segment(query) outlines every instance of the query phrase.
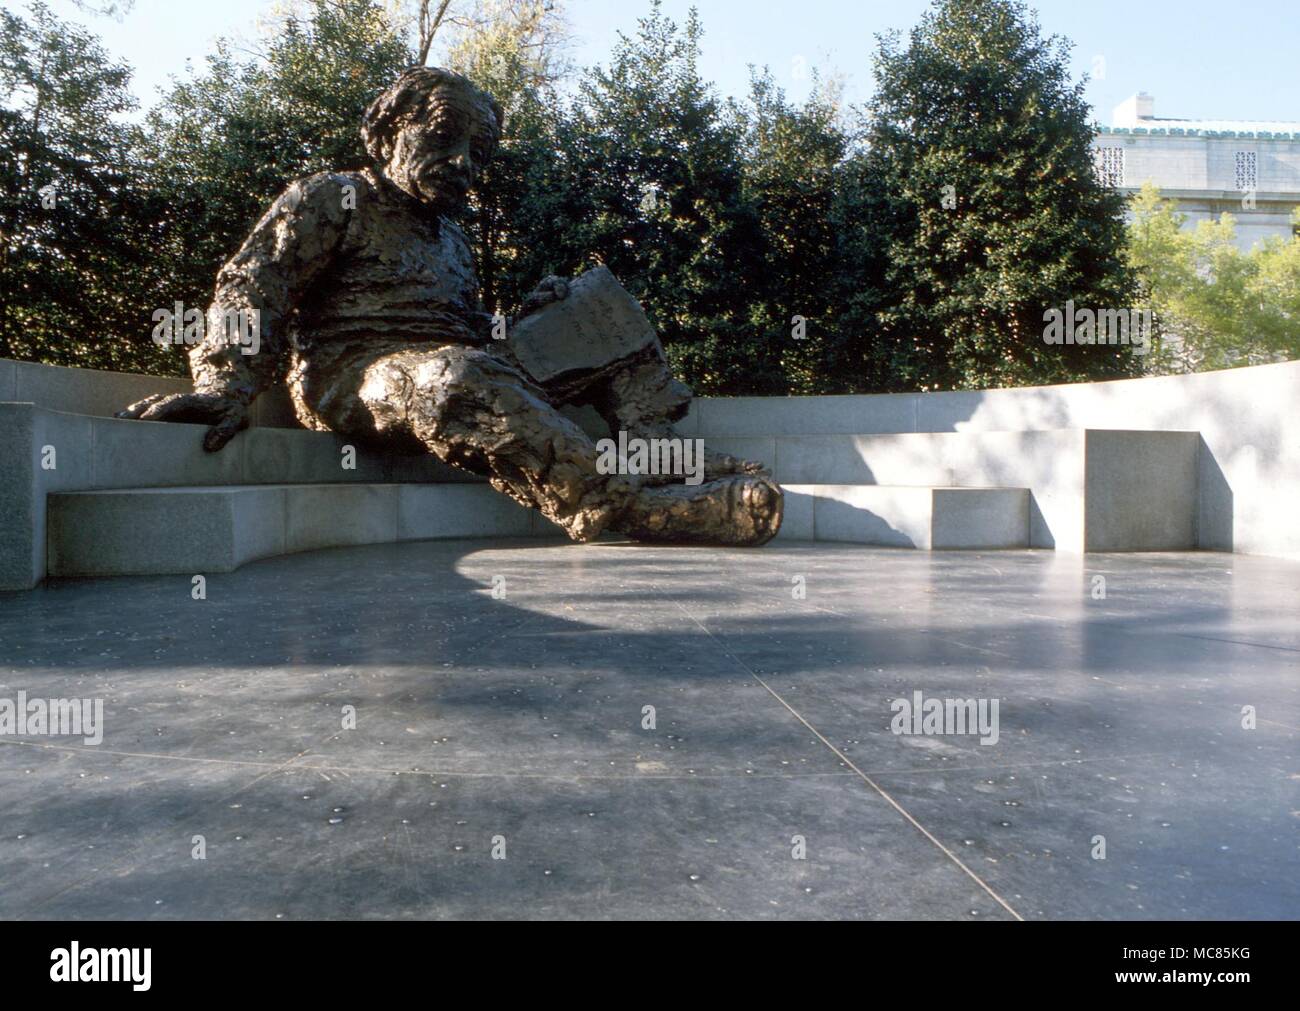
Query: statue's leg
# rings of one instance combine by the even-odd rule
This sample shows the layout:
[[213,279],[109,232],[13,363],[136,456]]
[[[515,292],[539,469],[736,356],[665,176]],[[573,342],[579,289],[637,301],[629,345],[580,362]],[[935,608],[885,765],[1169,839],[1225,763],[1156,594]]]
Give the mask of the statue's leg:
[[[627,431],[629,438],[656,439],[682,437],[674,430],[674,424],[686,415],[693,395],[689,387],[673,376],[661,352],[657,349],[652,353],[642,354],[611,369],[587,395],[613,432]],[[709,480],[730,475],[755,475],[771,477],[771,471],[763,464],[711,451],[704,445],[704,477]]]
[[488,477],[493,487],[524,505],[537,508],[578,542],[594,539],[637,492],[635,481],[624,476],[598,474],[596,464],[599,454],[584,432],[547,402],[545,393],[507,363],[480,349],[450,344],[436,349],[414,348],[385,355],[366,366],[357,394],[379,436],[414,437],[444,462]]
[[783,512],[783,492],[769,477],[751,474],[723,476],[695,486],[682,484],[646,485],[619,514],[613,528],[638,540],[656,542],[718,544],[754,546],[763,544],[775,536],[781,524]]
[[599,473],[597,447],[579,427],[559,413],[543,391],[505,361],[481,349],[459,346],[398,350],[365,364],[353,402],[368,417],[365,427],[380,436],[418,440],[443,461],[488,476],[493,487],[525,505],[536,507],[577,541],[590,540],[607,528],[642,539],[740,544],[760,544],[774,535],[780,521],[780,491],[759,477],[733,477],[696,486],[645,487],[638,477]]

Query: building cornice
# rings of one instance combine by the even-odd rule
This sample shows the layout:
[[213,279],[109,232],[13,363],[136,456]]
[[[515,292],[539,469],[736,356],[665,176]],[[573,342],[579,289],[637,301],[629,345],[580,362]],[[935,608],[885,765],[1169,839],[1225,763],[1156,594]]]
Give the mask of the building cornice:
[[1149,128],[1139,127],[1112,127],[1101,125],[1094,127],[1097,135],[1185,137],[1190,138],[1223,139],[1227,138],[1284,141],[1300,141],[1300,131],[1292,132],[1212,130],[1196,128],[1158,127]]
[[[1240,190],[1166,188],[1160,187],[1159,196],[1163,199],[1213,201],[1240,204],[1244,191]],[[1297,197],[1295,192],[1265,191],[1255,191],[1253,197],[1257,204],[1272,203],[1290,205],[1296,205]],[[1142,185],[1124,184],[1112,188],[1127,195],[1136,195],[1142,190]]]

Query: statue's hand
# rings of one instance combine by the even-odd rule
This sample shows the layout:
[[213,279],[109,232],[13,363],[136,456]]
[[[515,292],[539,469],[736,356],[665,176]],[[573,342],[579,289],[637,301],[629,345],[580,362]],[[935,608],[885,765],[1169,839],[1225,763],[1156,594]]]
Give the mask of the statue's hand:
[[527,315],[549,304],[567,298],[569,293],[569,280],[551,274],[543,279],[533,291],[526,296],[519,312],[520,317]]
[[220,450],[239,431],[247,427],[249,422],[249,408],[244,401],[221,393],[195,392],[193,393],[156,394],[146,398],[117,413],[117,418],[184,423],[207,424],[211,425],[202,442],[206,451],[213,452]]

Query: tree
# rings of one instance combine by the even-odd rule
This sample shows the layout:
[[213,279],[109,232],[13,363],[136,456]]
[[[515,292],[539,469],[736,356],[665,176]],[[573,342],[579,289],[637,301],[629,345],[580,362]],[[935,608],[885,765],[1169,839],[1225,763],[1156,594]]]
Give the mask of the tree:
[[888,377],[882,374],[873,318],[879,291],[867,280],[879,271],[871,247],[877,246],[866,186],[858,174],[854,135],[845,127],[839,89],[815,76],[812,92],[802,105],[792,105],[766,71],[752,76],[749,106],[746,110],[745,194],[760,222],[762,270],[743,294],[748,316],[762,340],[779,352],[783,392],[804,394],[860,392],[888,386]]
[[79,26],[58,20],[40,0],[30,5],[26,17],[0,10],[0,290],[0,356],[40,360],[52,363],[122,369],[156,369],[166,358],[148,339],[147,318],[136,313],[140,301],[154,301],[162,282],[153,268],[159,207],[141,181],[142,167],[133,153],[139,134],[116,119],[135,106],[129,90],[130,68],[112,61],[93,36]]
[[436,8],[434,0],[419,0],[416,22],[418,34],[415,63],[420,66],[426,65],[432,44],[448,12],[451,0],[436,0]]
[[383,7],[371,0],[311,0],[302,15],[289,13],[256,58],[239,60],[230,41],[219,41],[205,71],[177,81],[148,116],[147,158],[156,168],[150,181],[166,198],[168,207],[163,254],[173,266],[172,300],[203,306],[210,297],[214,276],[273,199],[294,179],[325,170],[359,168],[368,162],[358,129],[368,103],[413,61],[413,55]]
[[451,18],[452,32],[440,63],[468,77],[495,98],[506,110],[502,141],[490,163],[479,168],[479,184],[472,194],[466,228],[476,253],[482,298],[489,311],[511,312],[542,277],[555,271],[557,257],[547,237],[555,232],[553,218],[566,206],[566,180],[556,157],[556,122],[565,114],[556,87],[569,68],[563,54],[568,38],[562,6],[549,0],[479,0],[468,12]]
[[1300,208],[1292,214],[1292,237],[1271,236],[1251,253],[1257,265],[1251,278],[1250,293],[1253,302],[1260,306],[1258,333],[1262,340],[1264,356],[1274,360],[1300,360]]
[[1070,300],[1093,309],[1130,309],[1136,290],[1123,256],[1122,198],[1100,184],[1093,167],[1090,118],[1081,83],[1071,85],[1067,68],[1068,44],[1058,37],[1041,38],[1037,23],[1019,0],[938,0],[902,46],[897,33],[880,37],[875,73],[877,88],[867,117],[867,174],[880,188],[879,223],[886,234],[884,292],[879,318],[899,387],[927,390],[1070,381],[1133,374],[1140,364],[1126,346],[1048,345],[1043,340],[1045,312]]
[[564,54],[570,39],[562,5],[554,0],[477,0],[468,12],[449,17],[452,33],[442,61],[443,65],[465,75],[487,91],[512,115],[530,98],[539,98],[555,86],[571,68]]
[[1164,338],[1148,364],[1152,372],[1187,372],[1300,358],[1300,239],[1273,237],[1245,252],[1237,246],[1235,219],[1227,213],[1217,221],[1200,221],[1192,231],[1184,228],[1186,216],[1176,211],[1174,203],[1161,199],[1157,188],[1149,183],[1132,198],[1127,255],[1139,278],[1145,303],[1159,323]]
[[750,293],[765,283],[754,255],[762,241],[758,220],[744,193],[744,122],[734,106],[721,102],[697,70],[702,26],[693,11],[680,31],[655,2],[633,37],[621,35],[607,67],[592,67],[579,83],[577,100],[557,131],[559,163],[566,174],[566,220],[555,222],[560,231],[550,239],[566,273],[603,261],[644,305],[677,372],[700,393],[775,392],[784,389],[779,350],[756,333],[748,314]]

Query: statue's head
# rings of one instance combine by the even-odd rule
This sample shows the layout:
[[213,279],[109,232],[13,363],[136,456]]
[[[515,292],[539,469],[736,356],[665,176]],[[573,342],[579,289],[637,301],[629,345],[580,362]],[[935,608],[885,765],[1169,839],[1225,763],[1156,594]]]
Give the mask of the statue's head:
[[463,76],[444,69],[419,67],[408,69],[369,106],[360,128],[366,149],[382,173],[401,190],[447,214],[460,210],[470,189],[496,145],[501,132],[502,112],[500,105]]

